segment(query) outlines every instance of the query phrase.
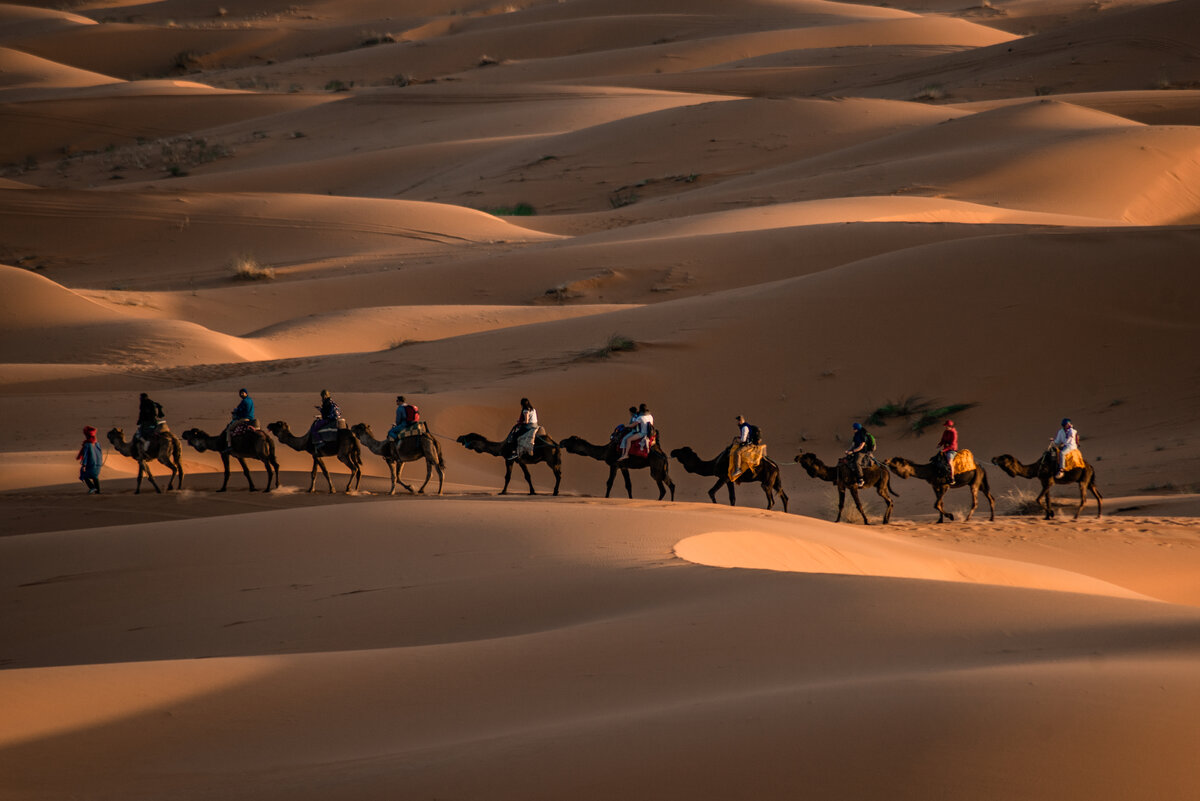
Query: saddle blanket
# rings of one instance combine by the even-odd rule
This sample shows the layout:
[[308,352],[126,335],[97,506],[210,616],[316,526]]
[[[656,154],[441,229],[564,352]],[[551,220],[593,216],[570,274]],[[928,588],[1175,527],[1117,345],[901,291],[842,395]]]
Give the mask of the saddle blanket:
[[974,470],[978,468],[972,452],[967,449],[961,449],[956,454],[954,461],[954,472],[958,474]]
[[729,481],[733,482],[745,472],[756,468],[765,456],[766,450],[766,445],[753,445],[748,443],[734,444],[730,452],[728,472]]
[[424,421],[417,421],[399,432],[396,439],[402,439],[415,436],[419,436],[427,433],[427,428]]
[[1080,451],[1077,449],[1063,453],[1063,467],[1064,471],[1085,468],[1086,464]]

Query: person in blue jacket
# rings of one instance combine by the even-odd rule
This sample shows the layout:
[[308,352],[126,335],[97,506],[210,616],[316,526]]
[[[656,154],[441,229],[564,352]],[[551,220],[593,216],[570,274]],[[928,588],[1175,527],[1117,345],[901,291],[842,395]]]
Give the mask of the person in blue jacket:
[[80,450],[76,457],[81,463],[79,478],[87,485],[89,494],[100,494],[99,476],[103,461],[102,451],[96,437],[97,428],[89,425],[83,428],[84,439]]
[[231,414],[231,420],[225,429],[226,450],[230,450],[232,446],[232,439],[233,431],[242,423],[248,423],[257,429],[254,401],[250,396],[247,389],[243,388],[239,390],[240,401]]

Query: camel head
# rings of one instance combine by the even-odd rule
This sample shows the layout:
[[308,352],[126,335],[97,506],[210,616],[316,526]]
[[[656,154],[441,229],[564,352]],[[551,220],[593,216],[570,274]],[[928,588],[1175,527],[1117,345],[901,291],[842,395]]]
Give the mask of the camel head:
[[1002,454],[992,458],[991,462],[1001,468],[1004,472],[1010,476],[1015,476],[1014,468],[1015,458],[1008,454]]
[[125,442],[125,437],[123,431],[120,427],[113,427],[107,434],[107,438],[113,445],[122,444]]
[[209,436],[206,432],[197,428],[192,428],[181,432],[182,439],[199,452],[206,452],[207,448]]
[[570,453],[578,455],[586,455],[586,441],[579,437],[575,436],[569,436],[560,442],[561,447]]
[[883,463],[902,479],[906,479],[915,474],[914,466],[912,462],[902,457],[893,457]]
[[269,423],[267,427],[270,432],[277,437],[279,437],[284,434],[290,435],[291,433],[287,423],[284,421],[274,421],[276,422]]
[[370,428],[369,424],[359,422],[351,426],[351,431],[357,436],[361,438],[364,433],[373,439],[375,438]]
[[469,433],[457,437],[456,441],[468,449],[480,453],[486,452],[486,438],[479,434],[475,433]]
[[699,457],[690,446],[684,446],[679,448],[674,449],[670,452],[670,456],[681,463],[689,461],[697,461]]

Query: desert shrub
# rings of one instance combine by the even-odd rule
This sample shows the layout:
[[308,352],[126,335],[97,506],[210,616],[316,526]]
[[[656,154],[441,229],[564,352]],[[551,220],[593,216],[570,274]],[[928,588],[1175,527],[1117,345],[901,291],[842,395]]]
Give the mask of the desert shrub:
[[260,265],[254,257],[246,255],[242,255],[235,258],[232,263],[231,269],[236,280],[249,281],[272,280],[276,277],[274,269]]
[[496,207],[483,210],[495,216],[532,216],[536,215],[536,211],[533,206],[527,203],[519,203],[514,206]]

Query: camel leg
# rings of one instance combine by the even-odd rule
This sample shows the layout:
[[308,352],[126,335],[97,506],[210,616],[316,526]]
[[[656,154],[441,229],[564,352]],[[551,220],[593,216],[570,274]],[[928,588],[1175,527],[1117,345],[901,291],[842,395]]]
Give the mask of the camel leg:
[[870,525],[869,520],[863,508],[857,485],[855,484],[848,487],[855,505],[863,520],[864,525]]
[[425,459],[426,469],[426,477],[420,488],[418,489],[416,494],[424,494],[426,486],[427,486],[431,478],[433,470],[433,462],[427,455]]
[[273,469],[274,475],[274,483],[276,490],[279,487],[280,469],[274,454],[270,454],[269,460],[265,459],[263,464],[267,464],[268,484],[267,491],[270,491],[271,478]]
[[221,487],[216,491],[219,493],[226,492],[228,482],[230,475],[230,470],[229,457],[228,453],[222,451],[221,455],[224,471],[224,479]]
[[609,464],[610,470],[606,483],[605,499],[609,498],[613,484],[614,484],[617,470],[615,464]]
[[972,501],[971,506],[965,518],[964,522],[969,522],[977,507],[978,497],[978,483],[972,483],[969,487]]
[[513,462],[506,459],[505,462],[505,476],[503,486],[500,495],[504,495],[508,493],[508,488],[511,478]]
[[529,495],[534,495],[536,494],[527,465],[522,462],[518,462],[529,486]]
[[[631,479],[629,471],[627,468],[621,468],[621,471],[629,499],[632,499],[632,490]],[[660,493],[660,501],[662,496]]]
[[839,523],[843,512],[846,492],[844,487],[839,483],[837,488],[838,494],[838,512],[834,522]]
[[[322,459],[314,455],[314,464],[315,462],[314,472],[318,467],[328,484],[328,490],[331,495],[335,492],[331,479],[327,469]],[[315,483],[315,475],[314,477],[314,485]]]
[[555,483],[552,495],[556,497],[559,495],[559,489],[561,482],[562,475],[561,472],[561,467],[556,465],[551,465],[551,469],[555,476]]
[[894,505],[886,484],[881,482],[877,487],[877,492],[886,504],[886,510],[883,517],[882,523],[886,525],[890,522],[890,518]]
[[149,465],[144,462],[139,462],[139,471],[137,488],[134,493],[139,495],[140,491],[141,475],[144,469],[146,477],[157,493],[161,494],[162,490],[155,480],[150,470]]
[[953,515],[945,512],[943,506],[943,500],[946,490],[945,485],[939,485],[934,488],[935,494],[935,502],[934,507],[939,513],[939,518],[936,523],[942,523],[944,519],[954,520]]
[[1042,491],[1037,497],[1036,501],[1039,506],[1043,507],[1045,514],[1045,519],[1052,519],[1054,515],[1049,493],[1052,482],[1043,482],[1043,487]]
[[[238,455],[237,458],[244,474],[247,480],[250,492],[255,492],[255,486],[252,478],[252,474],[244,457]],[[226,471],[226,482],[228,479],[228,469]],[[225,466],[228,468],[228,464]]]
[[[664,479],[663,480],[669,489],[670,493],[670,500],[673,502],[675,498],[675,485],[673,481],[668,476],[664,475]],[[659,500],[662,500],[661,495]]]
[[397,459],[396,464],[396,482],[407,490],[411,494],[416,494],[411,486],[402,480],[402,470],[405,463]]
[[776,489],[780,496],[784,513],[787,514],[788,512],[788,496],[782,489],[781,485]]
[[774,505],[774,493],[772,488],[768,482],[762,482],[761,486],[766,497],[766,506],[767,510],[771,510]]
[[1097,513],[1097,518],[1101,517],[1102,511],[1102,497],[1095,485],[1094,476],[1088,483],[1088,487],[1096,499],[1098,508]]
[[346,465],[350,471],[350,478],[346,486],[345,493],[350,493],[352,489],[358,490],[358,482],[361,476],[361,471],[357,464],[350,458],[342,459],[339,455],[339,461]]

